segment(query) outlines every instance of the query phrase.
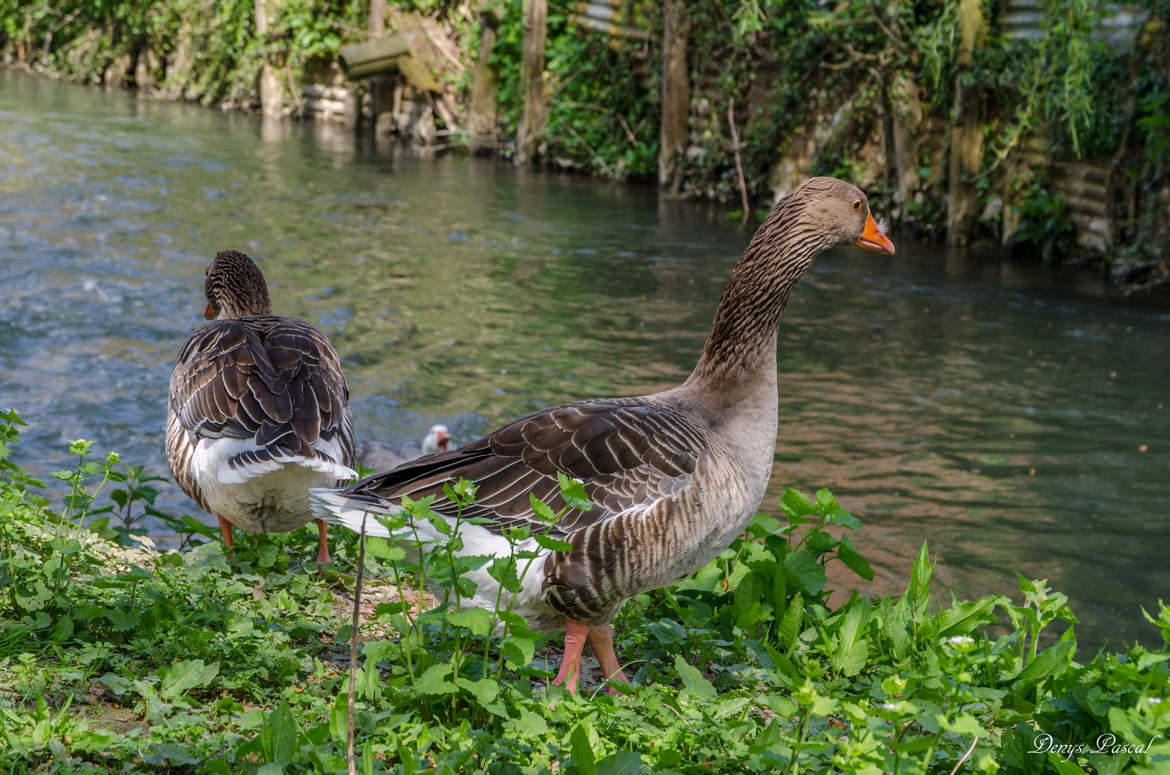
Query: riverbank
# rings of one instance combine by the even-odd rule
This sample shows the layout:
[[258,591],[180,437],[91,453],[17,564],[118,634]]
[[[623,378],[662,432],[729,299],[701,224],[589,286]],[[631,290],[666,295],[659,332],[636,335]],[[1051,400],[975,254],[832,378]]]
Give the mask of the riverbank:
[[[656,180],[670,193],[729,202],[731,208],[754,211],[810,173],[853,178],[901,231],[952,244],[993,245],[1053,263],[1096,264],[1113,282],[1133,290],[1165,285],[1170,277],[1161,249],[1170,235],[1170,171],[1163,152],[1170,142],[1170,106],[1162,97],[1170,86],[1170,6],[1159,2],[1113,10],[1071,1],[892,3],[879,12],[860,0],[825,9],[815,3],[772,6],[746,1],[732,11],[717,3],[598,2],[573,13],[532,0],[529,13],[547,9],[543,44],[525,58],[526,31],[522,2],[466,3],[239,0],[204,7],[198,0],[110,9],[95,8],[64,15],[31,2],[17,2],[0,33],[0,54],[10,66],[212,106],[359,124],[429,148],[462,148],[619,179]],[[346,81],[338,61],[345,45],[396,37],[402,44],[376,80]],[[597,23],[603,5],[611,21]]]
[[350,658],[353,589],[358,548],[352,535],[333,537],[334,565],[319,575],[312,568],[313,535],[306,529],[293,534],[241,537],[232,557],[197,527],[182,550],[159,553],[134,533],[116,530],[130,497],[122,461],[75,440],[76,466],[62,475],[70,496],[52,503],[19,463],[18,416],[0,413],[0,578],[0,752],[12,772],[336,772],[345,768],[348,750],[365,773],[412,771],[650,772],[771,771],[1073,771],[1158,772],[1170,758],[1170,607],[1155,613],[1163,645],[1101,652],[1080,663],[1068,600],[1041,581],[1021,580],[1021,604],[999,595],[935,606],[930,593],[934,564],[923,545],[904,594],[883,598],[852,597],[831,607],[821,563],[841,564],[862,579],[868,574],[859,522],[823,490],[813,498],[788,490],[778,519],[762,517],[714,563],[672,588],[634,598],[615,620],[621,657],[634,682],[618,700],[604,694],[590,665],[577,698],[548,685],[558,636],[538,636],[519,627],[492,636],[488,611],[421,611],[394,576],[415,574],[393,548],[372,540],[365,553],[366,594],[380,603],[358,618],[356,662]]

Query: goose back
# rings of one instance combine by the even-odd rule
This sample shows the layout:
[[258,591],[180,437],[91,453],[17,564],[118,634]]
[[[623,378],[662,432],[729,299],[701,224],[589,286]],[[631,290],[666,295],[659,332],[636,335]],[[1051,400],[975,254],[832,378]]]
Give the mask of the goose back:
[[[291,318],[267,315],[215,320],[194,330],[182,349],[171,376],[167,433],[168,458],[179,486],[206,510],[222,512],[224,503],[209,503],[208,487],[228,482],[238,483],[275,470],[291,461],[322,475],[312,483],[345,481],[355,460],[352,418],[348,408],[348,389],[337,354],[325,334],[311,324]],[[213,448],[223,451],[212,483],[209,475],[200,476],[198,450]],[[298,508],[303,514],[302,523],[310,518],[305,493]],[[245,527],[241,515],[235,521]]]

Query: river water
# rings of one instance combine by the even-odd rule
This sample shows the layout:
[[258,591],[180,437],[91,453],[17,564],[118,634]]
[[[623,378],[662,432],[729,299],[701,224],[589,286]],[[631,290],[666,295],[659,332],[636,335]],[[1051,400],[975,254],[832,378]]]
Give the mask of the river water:
[[[161,443],[171,359],[201,317],[203,269],[217,249],[241,248],[262,262],[277,311],[319,323],[333,339],[347,368],[359,437],[416,442],[433,422],[446,422],[459,443],[537,408],[587,397],[648,392],[679,382],[693,366],[727,275],[749,237],[714,207],[660,201],[651,190],[513,169],[504,163],[453,156],[424,159],[336,128],[283,124],[0,72],[0,405],[17,407],[30,424],[14,456],[42,476],[67,464],[67,440],[88,437],[159,474],[167,471]],[[1094,276],[1054,275],[1041,268],[917,244],[894,233],[896,257],[845,248],[820,257],[789,303],[781,333],[780,432],[773,481],[763,509],[773,511],[786,483],[807,490],[827,485],[867,525],[855,541],[878,575],[862,592],[899,593],[923,539],[938,558],[936,593],[1018,595],[1015,573],[1045,578],[1071,598],[1084,658],[1100,644],[1159,639],[1137,610],[1170,596],[1170,308],[1152,301],[1112,299]],[[215,522],[168,485],[159,503]]]

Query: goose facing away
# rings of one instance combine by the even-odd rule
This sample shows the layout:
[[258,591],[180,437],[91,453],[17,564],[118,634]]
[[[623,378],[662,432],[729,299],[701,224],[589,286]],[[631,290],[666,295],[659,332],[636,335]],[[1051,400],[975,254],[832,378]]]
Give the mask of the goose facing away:
[[[167,459],[179,487],[202,508],[217,515],[227,548],[233,546],[232,525],[250,532],[285,532],[301,527],[312,518],[308,497],[310,487],[335,486],[355,477],[353,421],[348,406],[348,389],[337,354],[326,335],[315,326],[297,319],[273,315],[263,271],[245,254],[231,250],[219,252],[207,268],[204,286],[207,303],[205,317],[213,321],[194,330],[175,362],[170,384],[166,438]],[[319,563],[329,562],[326,524],[319,521]]]
[[[567,512],[550,534],[573,545],[569,552],[542,551],[515,597],[515,609],[537,630],[565,629],[565,654],[555,681],[575,692],[583,643],[590,642],[606,677],[626,681],[614,651],[610,620],[623,602],[635,594],[675,583],[708,563],[746,527],[763,497],[771,470],[777,431],[777,329],[790,292],[817,254],[835,245],[855,245],[893,254],[894,246],[871,216],[865,195],[853,185],[831,178],[812,178],[780,200],[754,236],[731,274],[697,367],[682,385],[659,393],[637,397],[586,400],[544,410],[515,421],[455,451],[433,455],[338,490],[313,490],[314,515],[360,531],[364,513],[395,513],[402,497],[436,496],[431,509],[453,519],[457,509],[442,493],[443,484],[462,477],[477,484],[476,503],[461,516],[484,520],[462,528],[466,553],[479,555],[509,552],[501,530],[526,523],[537,533],[548,527],[531,510],[529,492],[558,512],[563,506],[556,477],[558,470],[582,480],[593,510]],[[492,608],[499,585],[482,569],[469,574],[478,586],[474,605]],[[384,526],[372,519],[366,521],[367,534],[387,536]],[[430,540],[443,540],[432,530]]]
[[436,424],[431,427],[418,448],[407,445],[398,447],[375,441],[364,441],[358,446],[357,459],[363,466],[378,472],[383,472],[391,470],[406,462],[421,456],[439,451],[448,451],[451,438],[448,428],[442,424]]

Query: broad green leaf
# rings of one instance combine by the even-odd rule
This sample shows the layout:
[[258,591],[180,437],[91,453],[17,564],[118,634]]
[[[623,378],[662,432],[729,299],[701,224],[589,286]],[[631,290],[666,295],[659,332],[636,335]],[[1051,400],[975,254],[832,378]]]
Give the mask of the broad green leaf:
[[860,577],[868,581],[873,581],[873,572],[871,566],[857,550],[848,536],[842,536],[839,543],[837,557]]
[[496,580],[508,591],[515,593],[520,591],[520,582],[517,574],[515,558],[509,556],[504,557],[498,557],[493,560],[488,570],[489,575]]
[[334,741],[343,751],[346,747],[348,738],[348,697],[346,691],[342,690],[338,693],[330,712],[329,726],[330,734]]
[[267,715],[264,726],[260,730],[259,737],[262,754],[266,762],[283,767],[292,762],[295,754],[298,734],[297,724],[287,703],[282,702],[272,712]]
[[499,685],[496,680],[489,678],[485,678],[477,680],[473,680],[459,675],[455,680],[458,685],[468,691],[478,700],[481,705],[487,705],[493,701],[499,694]]
[[388,562],[402,562],[405,558],[405,551],[402,547],[394,545],[386,539],[378,537],[370,537],[366,539],[366,552],[369,557]]
[[489,634],[492,623],[492,614],[483,608],[470,607],[447,615],[449,623],[469,629],[473,634],[481,637]]
[[52,628],[49,636],[52,641],[56,643],[63,643],[73,635],[74,631],[74,624],[73,620],[70,616],[66,615],[59,618]]
[[823,569],[812,556],[802,550],[785,555],[783,566],[791,575],[789,579],[807,595],[814,596],[822,591],[827,581]]
[[782,510],[789,519],[799,523],[807,521],[806,517],[814,512],[813,504],[804,494],[790,487],[785,490],[780,503]]
[[515,669],[531,664],[535,651],[536,633],[531,636],[524,634],[515,634],[506,638],[500,643],[500,647],[506,659],[509,666]]
[[831,656],[831,662],[834,668],[843,675],[848,676],[856,675],[866,664],[868,657],[868,642],[864,636],[871,608],[869,602],[855,597],[845,615],[834,642],[835,649]]
[[509,727],[519,733],[536,737],[541,737],[548,733],[548,724],[542,716],[524,707],[519,707],[519,717],[514,719],[509,723]]
[[1059,775],[1087,775],[1086,771],[1079,766],[1072,758],[1066,760],[1065,756],[1053,751],[1047,752],[1047,760]]
[[826,524],[842,526],[854,531],[859,531],[863,524],[850,512],[839,505],[834,505],[826,515]]
[[534,493],[530,493],[529,496],[531,508],[538,518],[547,523],[555,522],[556,516],[550,507],[542,501],[537,498]]
[[676,655],[674,662],[676,670],[679,674],[684,686],[682,693],[691,695],[701,699],[709,699],[718,696],[715,688],[702,674],[699,670],[685,661],[681,655]]
[[788,603],[777,630],[777,644],[785,651],[791,649],[799,633],[803,618],[804,602],[801,592],[796,592]]
[[899,659],[907,655],[913,643],[913,632],[911,628],[911,615],[909,605],[905,595],[894,603],[889,614],[883,621],[893,648],[894,656]]
[[938,721],[940,728],[966,738],[977,737],[981,739],[987,739],[987,732],[975,716],[969,713],[962,713],[952,719],[947,719],[940,715]]
[[805,546],[812,552],[817,555],[830,551],[838,545],[838,540],[825,531],[820,529],[811,531],[807,534]]
[[634,775],[643,772],[643,765],[640,753],[629,751],[618,751],[596,762],[596,769],[597,775]]
[[208,685],[219,674],[219,667],[217,663],[205,664],[202,659],[179,661],[163,673],[160,685],[160,696],[166,699],[175,699],[194,688]]
[[583,725],[577,724],[570,734],[570,745],[573,763],[577,768],[580,775],[597,775],[595,756],[589,742],[588,735]]
[[929,611],[930,597],[930,582],[933,571],[933,566],[929,559],[927,542],[924,541],[913,564],[911,576],[906,595],[914,621],[921,622]]
[[1014,697],[1022,699],[1040,682],[1050,676],[1058,675],[1068,667],[1075,651],[1075,641],[1063,641],[1039,653],[1024,669],[1016,678],[1012,685],[1011,692]]
[[452,667],[448,664],[436,664],[426,669],[423,673],[413,684],[413,690],[420,694],[442,694],[455,693],[457,686],[451,681],[446,678],[451,673]]
[[561,496],[570,507],[583,511],[592,511],[592,503],[589,501],[582,481],[557,471],[557,473]]
[[968,634],[983,624],[996,622],[1000,619],[994,614],[994,608],[1008,600],[1001,596],[988,596],[975,601],[962,602],[942,611],[934,617],[934,632],[937,638]]
[[536,543],[542,547],[552,551],[563,552],[571,551],[573,546],[571,542],[553,538],[543,534],[537,533],[532,536]]

